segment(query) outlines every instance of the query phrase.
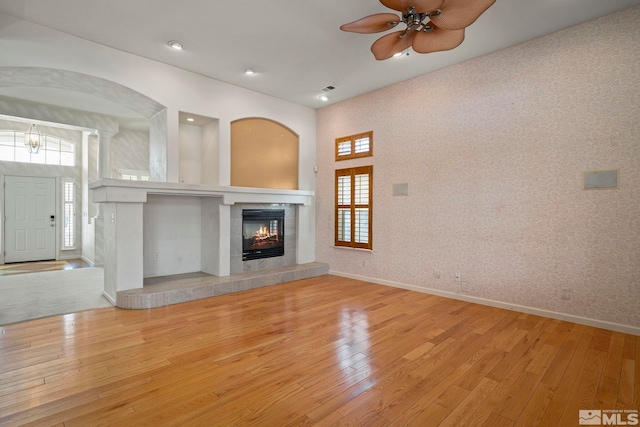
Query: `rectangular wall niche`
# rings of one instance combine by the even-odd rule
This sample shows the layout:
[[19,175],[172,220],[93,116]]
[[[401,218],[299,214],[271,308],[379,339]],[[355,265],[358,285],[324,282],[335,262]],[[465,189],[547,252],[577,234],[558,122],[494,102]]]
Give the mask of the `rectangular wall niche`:
[[265,258],[283,256],[285,252],[284,239],[284,210],[272,209],[244,209],[242,212],[242,232],[243,248],[242,257],[243,261]]

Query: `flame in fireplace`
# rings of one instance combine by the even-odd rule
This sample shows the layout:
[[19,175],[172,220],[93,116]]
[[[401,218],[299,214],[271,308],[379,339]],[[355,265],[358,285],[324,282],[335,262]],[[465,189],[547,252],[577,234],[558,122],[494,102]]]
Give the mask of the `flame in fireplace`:
[[265,226],[260,226],[258,230],[253,234],[253,237],[257,240],[263,240],[268,239],[275,236],[278,241],[278,237],[277,233],[270,233],[269,229]]

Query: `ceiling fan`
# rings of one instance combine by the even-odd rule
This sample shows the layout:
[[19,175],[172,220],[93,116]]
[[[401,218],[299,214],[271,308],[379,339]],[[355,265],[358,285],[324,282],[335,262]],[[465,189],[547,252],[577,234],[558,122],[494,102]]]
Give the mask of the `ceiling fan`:
[[407,28],[383,36],[373,43],[371,50],[377,60],[384,60],[402,52],[411,46],[416,53],[428,53],[453,49],[461,44],[465,35],[465,28],[472,24],[481,14],[494,4],[496,0],[379,0],[383,5],[402,13],[402,18],[393,13],[380,13],[368,16],[353,22],[342,25],[340,29],[344,31],[367,34],[381,32],[391,29],[403,22]]

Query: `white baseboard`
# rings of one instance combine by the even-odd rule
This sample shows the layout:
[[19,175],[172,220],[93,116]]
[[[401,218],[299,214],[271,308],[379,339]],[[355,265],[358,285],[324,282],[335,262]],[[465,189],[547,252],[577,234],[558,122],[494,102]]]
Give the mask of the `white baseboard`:
[[89,259],[84,256],[79,257],[84,261],[89,264],[93,267],[97,267],[92,260]]
[[76,254],[72,254],[70,255],[65,253],[61,251],[58,256],[57,260],[64,260],[77,259],[80,257]]
[[467,295],[427,288],[385,280],[331,270],[330,269],[329,274],[373,283],[425,293],[489,306],[560,320],[635,335],[640,336],[640,327],[637,327],[594,319],[541,309],[533,307],[519,305]]
[[115,307],[116,305],[116,301],[112,298],[105,292],[103,290],[102,296],[106,299]]

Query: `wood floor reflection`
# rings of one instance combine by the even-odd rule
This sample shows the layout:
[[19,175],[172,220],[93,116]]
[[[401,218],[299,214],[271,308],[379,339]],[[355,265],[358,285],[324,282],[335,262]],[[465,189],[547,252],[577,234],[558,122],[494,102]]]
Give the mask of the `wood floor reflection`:
[[40,261],[20,263],[13,263],[0,265],[0,276],[48,271],[55,271],[91,267],[90,264],[81,259],[72,259],[68,260],[60,260]]
[[333,276],[315,278],[150,310],[99,309],[0,327],[0,425],[139,425],[280,426],[297,425],[534,426],[577,426],[580,409],[637,409],[640,405],[640,341],[636,336]]

